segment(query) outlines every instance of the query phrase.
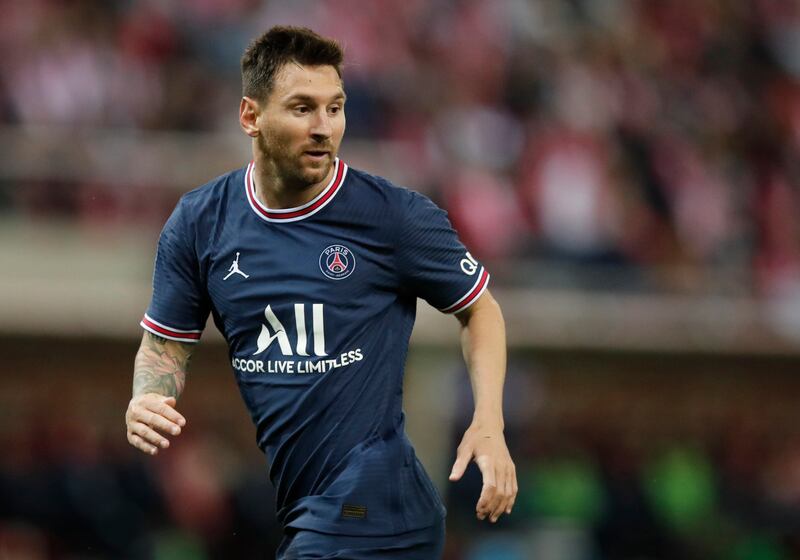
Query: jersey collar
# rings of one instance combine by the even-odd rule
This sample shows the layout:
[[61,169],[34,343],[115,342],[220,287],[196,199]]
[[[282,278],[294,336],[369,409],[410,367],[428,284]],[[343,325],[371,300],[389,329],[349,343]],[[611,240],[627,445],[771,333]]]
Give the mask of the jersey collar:
[[250,161],[245,174],[245,189],[248,202],[255,213],[262,219],[268,222],[291,222],[298,221],[313,215],[322,209],[331,201],[341,188],[344,182],[348,167],[345,163],[336,158],[334,165],[334,173],[331,181],[314,199],[301,206],[285,209],[270,209],[257,199],[253,176],[255,162]]

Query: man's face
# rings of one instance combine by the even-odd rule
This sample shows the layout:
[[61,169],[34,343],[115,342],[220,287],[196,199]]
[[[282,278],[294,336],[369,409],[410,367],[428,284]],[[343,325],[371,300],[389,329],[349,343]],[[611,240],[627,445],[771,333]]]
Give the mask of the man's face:
[[331,170],[345,130],[344,93],[341,81],[334,67],[327,65],[310,67],[289,62],[277,72],[273,89],[267,99],[262,103],[257,125],[259,129],[258,146],[268,165],[288,184],[302,186],[312,185],[323,181]]

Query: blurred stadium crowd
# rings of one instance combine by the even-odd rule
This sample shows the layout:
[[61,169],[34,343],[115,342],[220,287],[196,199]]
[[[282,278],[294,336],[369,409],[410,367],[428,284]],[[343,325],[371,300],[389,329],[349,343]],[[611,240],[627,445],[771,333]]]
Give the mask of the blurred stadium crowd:
[[[4,0],[0,25],[0,117],[5,124],[157,130],[216,131],[235,129],[239,90],[238,59],[247,41],[273,23],[305,24],[341,40],[347,50],[348,139],[407,146],[395,159],[399,177],[428,192],[448,210],[467,243],[485,259],[537,259],[566,264],[590,264],[649,271],[647,287],[695,291],[727,288],[761,295],[798,289],[800,246],[795,217],[800,208],[800,8],[795,0],[680,1],[605,0],[459,0],[301,1],[210,0],[194,1]],[[125,202],[137,197],[128,188],[103,193],[103,186],[89,181],[76,185],[31,185],[5,193],[6,204],[21,213],[53,212],[80,215],[117,210],[122,220],[142,219]],[[158,202],[162,207],[153,229],[175,199],[167,197]]]
[[[379,0],[279,1],[231,0],[0,0],[0,129],[16,131],[34,128],[73,130],[76,145],[86,129],[181,132],[189,149],[194,135],[236,132],[240,54],[249,40],[273,23],[301,24],[337,38],[346,46],[347,142],[394,146],[397,175],[445,206],[466,243],[485,260],[502,263],[544,262],[589,275],[578,286],[777,296],[800,293],[800,4],[793,0]],[[519,361],[509,377],[507,431],[522,482],[516,512],[495,527],[476,526],[472,514],[479,481],[475,471],[445,493],[449,512],[447,560],[527,560],[533,550],[543,560],[689,559],[778,560],[800,557],[800,419],[795,411],[800,389],[786,379],[751,377],[732,392],[724,382],[675,385],[668,369],[654,380],[645,368],[620,368],[631,377],[576,381],[561,392],[545,389],[556,375],[539,377],[532,360]],[[261,462],[233,461],[239,452],[204,436],[187,442],[157,467],[141,462],[115,429],[95,436],[48,418],[24,423],[14,410],[15,393],[0,396],[0,558],[229,558],[259,558],[277,542],[270,488]],[[0,175],[0,208],[6,216],[35,220],[66,219],[82,224],[110,215],[121,224],[157,230],[181,193],[161,185],[108,185],[92,176],[59,180]],[[41,167],[65,164],[43,152]],[[725,363],[707,367],[708,376],[727,372]],[[121,409],[109,410],[110,426],[119,421]],[[452,449],[464,429],[457,421]],[[133,141],[128,156],[136,161],[138,147]],[[622,271],[603,282],[605,270]],[[458,410],[470,410],[466,393]]]

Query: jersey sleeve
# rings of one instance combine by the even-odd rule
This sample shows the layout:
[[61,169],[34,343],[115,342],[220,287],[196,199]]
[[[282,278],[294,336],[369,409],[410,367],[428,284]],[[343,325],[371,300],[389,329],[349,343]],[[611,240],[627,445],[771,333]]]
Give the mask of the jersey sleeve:
[[209,307],[200,276],[200,269],[191,231],[187,226],[183,199],[177,206],[163,228],[159,238],[153,274],[153,290],[150,304],[140,324],[146,330],[165,338],[182,342],[195,342],[199,340],[209,314]]
[[487,270],[467,251],[447,218],[447,213],[426,197],[418,193],[410,192],[411,197],[403,215],[397,243],[397,264],[403,287],[444,313],[455,313],[465,309],[477,300],[488,286],[490,276]]

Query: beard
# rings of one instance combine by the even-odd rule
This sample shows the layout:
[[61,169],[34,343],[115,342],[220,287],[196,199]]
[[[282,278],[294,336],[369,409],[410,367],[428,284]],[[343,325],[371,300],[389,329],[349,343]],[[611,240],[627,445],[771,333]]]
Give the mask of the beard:
[[315,146],[305,149],[312,149],[316,148],[329,150],[329,157],[317,162],[313,161],[307,162],[303,161],[303,152],[293,152],[286,141],[282,139],[272,131],[268,131],[265,135],[258,135],[257,140],[258,149],[264,159],[268,169],[285,185],[302,190],[317,184],[324,180],[328,175],[334,163],[336,155],[331,145],[323,145]]

